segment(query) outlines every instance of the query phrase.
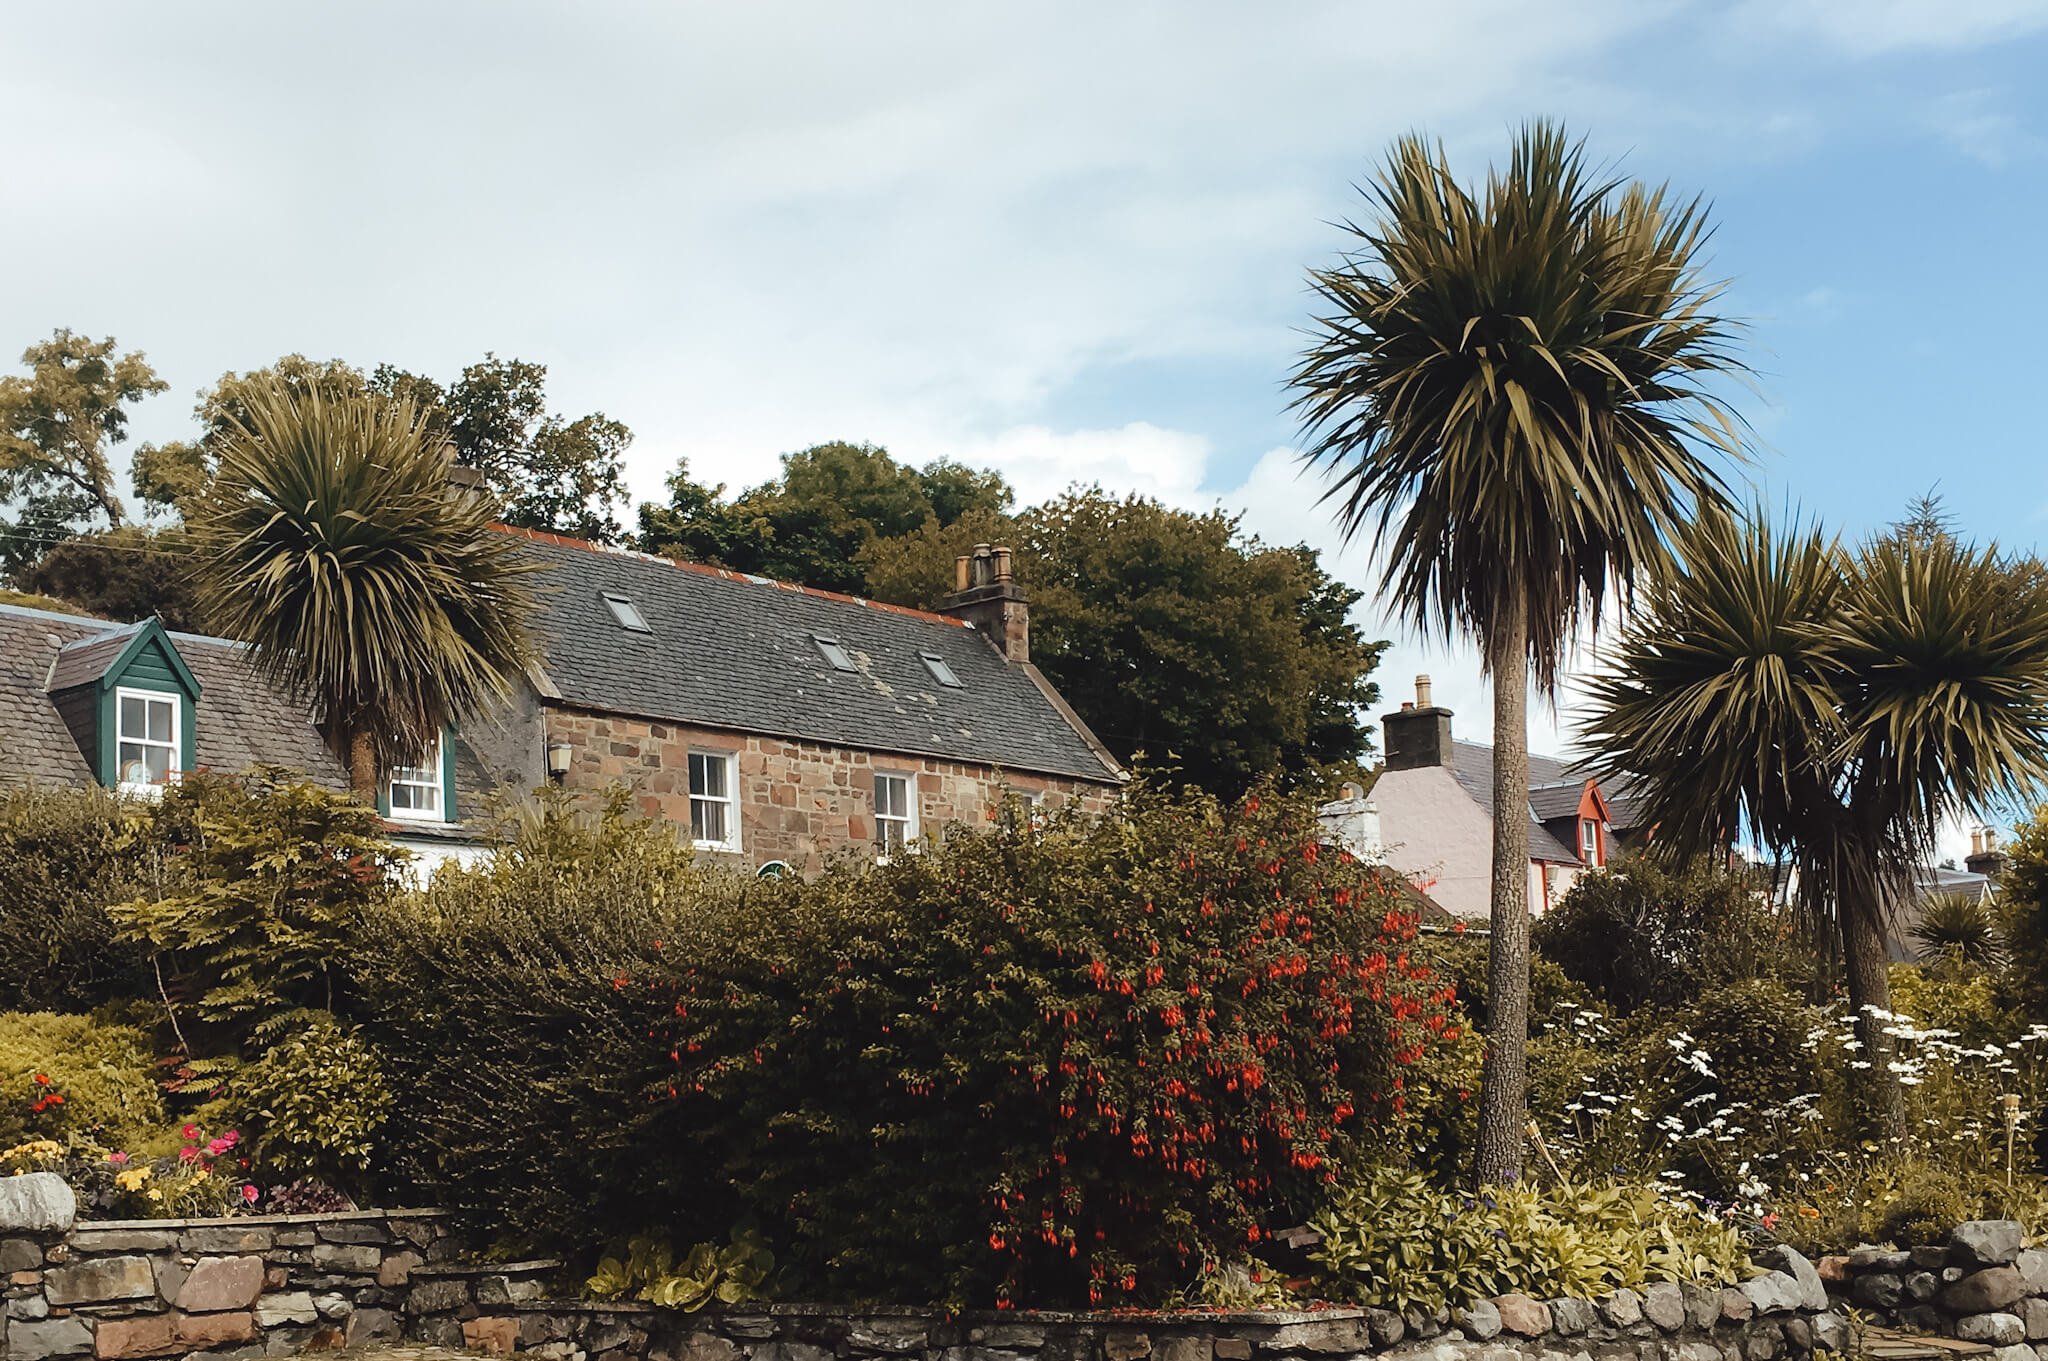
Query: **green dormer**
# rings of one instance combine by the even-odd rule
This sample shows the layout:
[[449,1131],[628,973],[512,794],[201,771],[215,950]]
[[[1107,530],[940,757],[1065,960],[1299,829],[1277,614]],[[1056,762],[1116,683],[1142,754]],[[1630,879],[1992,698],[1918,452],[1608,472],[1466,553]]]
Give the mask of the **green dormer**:
[[152,619],[65,644],[53,660],[46,689],[100,784],[109,787],[157,787],[196,766],[195,716],[202,689],[159,620]]

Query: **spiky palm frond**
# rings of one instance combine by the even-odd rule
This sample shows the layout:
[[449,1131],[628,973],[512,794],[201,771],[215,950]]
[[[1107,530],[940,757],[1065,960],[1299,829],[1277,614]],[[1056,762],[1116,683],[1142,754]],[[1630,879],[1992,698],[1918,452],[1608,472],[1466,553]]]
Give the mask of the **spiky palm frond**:
[[1920,951],[1939,961],[1953,961],[1982,970],[1996,969],[2004,962],[2006,951],[2003,932],[1995,909],[1982,895],[1962,892],[1942,892],[1929,895],[1922,907],[1920,921],[1909,932]]
[[1673,202],[1665,191],[1596,178],[1559,128],[1538,122],[1519,135],[1510,162],[1477,199],[1454,180],[1441,149],[1413,136],[1398,142],[1367,196],[1379,213],[1374,226],[1345,225],[1360,248],[1312,281],[1325,310],[1293,380],[1311,462],[1329,467],[1347,533],[1371,526],[1387,559],[1383,588],[1424,631],[1486,635],[1514,594],[1527,605],[1530,666],[1547,689],[1574,629],[1667,556],[1667,541],[1686,522],[1725,504],[1726,486],[1710,457],[1745,453],[1740,420],[1713,389],[1718,378],[1748,372],[1728,344],[1735,328],[1713,310],[1720,289],[1702,279],[1699,262],[1709,230],[1701,201]]
[[1821,836],[1838,811],[1842,725],[1833,684],[1841,669],[1837,637],[1824,626],[1838,615],[1848,561],[1840,546],[1809,525],[1776,529],[1758,512],[1744,517],[1713,515],[1689,525],[1676,543],[1683,570],[1644,592],[1635,616],[1588,688],[1592,716],[1584,735],[1608,776],[1631,779],[1660,841],[1690,852],[1702,852],[1747,831],[1780,852]]
[[415,758],[445,723],[471,716],[509,695],[508,677],[530,656],[523,623],[532,606],[512,539],[491,530],[495,507],[450,488],[445,457],[426,438],[411,406],[378,398],[275,389],[251,393],[243,416],[222,441],[217,477],[193,515],[202,596],[218,629],[250,643],[261,668],[310,702],[344,738],[368,732],[381,767]]

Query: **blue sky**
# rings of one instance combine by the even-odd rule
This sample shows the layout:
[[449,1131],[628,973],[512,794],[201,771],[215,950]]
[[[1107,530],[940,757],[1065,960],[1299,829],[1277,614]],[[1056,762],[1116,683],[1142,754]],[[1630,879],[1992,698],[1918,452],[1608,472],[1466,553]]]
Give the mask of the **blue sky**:
[[[175,389],[137,412],[140,440],[183,435],[197,388],[290,351],[449,374],[487,349],[547,363],[562,408],[607,410],[637,430],[630,476],[649,495],[678,457],[734,485],[766,477],[780,452],[831,437],[875,439],[915,462],[943,455],[1000,465],[1034,499],[1079,479],[1239,509],[1265,538],[1337,547],[1311,485],[1296,480],[1283,386],[1305,316],[1304,272],[1342,244],[1328,221],[1355,210],[1352,186],[1400,131],[1428,130],[1476,177],[1525,116],[1559,116],[1626,172],[1712,198],[1729,309],[1751,320],[1761,487],[1858,533],[1936,483],[1967,530],[2034,547],[2047,529],[2036,318],[2048,312],[2043,220],[2048,217],[2048,0],[1580,0],[1543,5],[907,3],[276,5],[191,2],[23,8],[6,25],[0,130],[12,206],[0,219],[0,345],[13,349],[64,325],[143,348]],[[1420,668],[1481,729],[1485,695],[1469,650],[1428,645],[1397,633],[1384,684],[1396,698]],[[1370,555],[1354,544],[1334,565],[1365,586]],[[1565,740],[1546,716],[1537,748]]]

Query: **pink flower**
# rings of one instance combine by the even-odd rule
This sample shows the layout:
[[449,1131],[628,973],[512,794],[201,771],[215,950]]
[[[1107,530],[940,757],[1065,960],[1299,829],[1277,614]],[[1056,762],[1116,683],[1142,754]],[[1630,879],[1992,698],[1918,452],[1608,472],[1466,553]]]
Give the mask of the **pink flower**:
[[252,1184],[245,1184],[242,1188],[241,1193],[245,1202],[252,1205],[256,1203],[260,1194],[257,1187]]
[[197,1161],[200,1155],[199,1151],[196,1147],[188,1146],[179,1150],[179,1156],[181,1160],[188,1163]]
[[238,1144],[240,1137],[238,1131],[232,1129],[225,1132],[221,1139],[227,1148],[231,1148]]
[[216,1138],[207,1144],[206,1150],[209,1155],[217,1158],[229,1150],[232,1146],[232,1142],[225,1138]]
[[201,1134],[199,1127],[195,1124],[188,1123],[182,1127],[181,1132],[182,1137],[187,1140],[197,1140]]
[[129,1154],[119,1151],[108,1154],[108,1162],[117,1165],[125,1165],[129,1160]]

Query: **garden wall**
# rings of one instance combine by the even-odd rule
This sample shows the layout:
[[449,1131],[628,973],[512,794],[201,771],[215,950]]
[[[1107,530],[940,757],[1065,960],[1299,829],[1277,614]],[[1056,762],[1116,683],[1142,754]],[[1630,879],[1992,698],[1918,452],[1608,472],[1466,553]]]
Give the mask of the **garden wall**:
[[1767,1361],[1844,1348],[1848,1329],[1811,1264],[1782,1249],[1774,1269],[1736,1288],[1662,1284],[1588,1301],[1503,1296],[1456,1313],[1337,1308],[1293,1313],[947,1313],[938,1310],[762,1305],[686,1314],[641,1305],[550,1299],[562,1272],[557,1262],[468,1264],[446,1213],[429,1209],[202,1220],[76,1222],[72,1192],[53,1174],[0,1179],[0,1272],[6,1273],[4,1359],[169,1357],[226,1361],[401,1338],[502,1353],[517,1350],[563,1361],[884,1361],[1329,1361],[1368,1355],[1388,1361]]
[[1919,1331],[2018,1350],[2048,1350],[2048,1251],[2022,1248],[2022,1226],[2013,1220],[1967,1222],[1956,1229],[1946,1244],[1900,1250],[1865,1245],[1846,1255],[1822,1258],[1818,1266],[1832,1296],[1871,1319]]

